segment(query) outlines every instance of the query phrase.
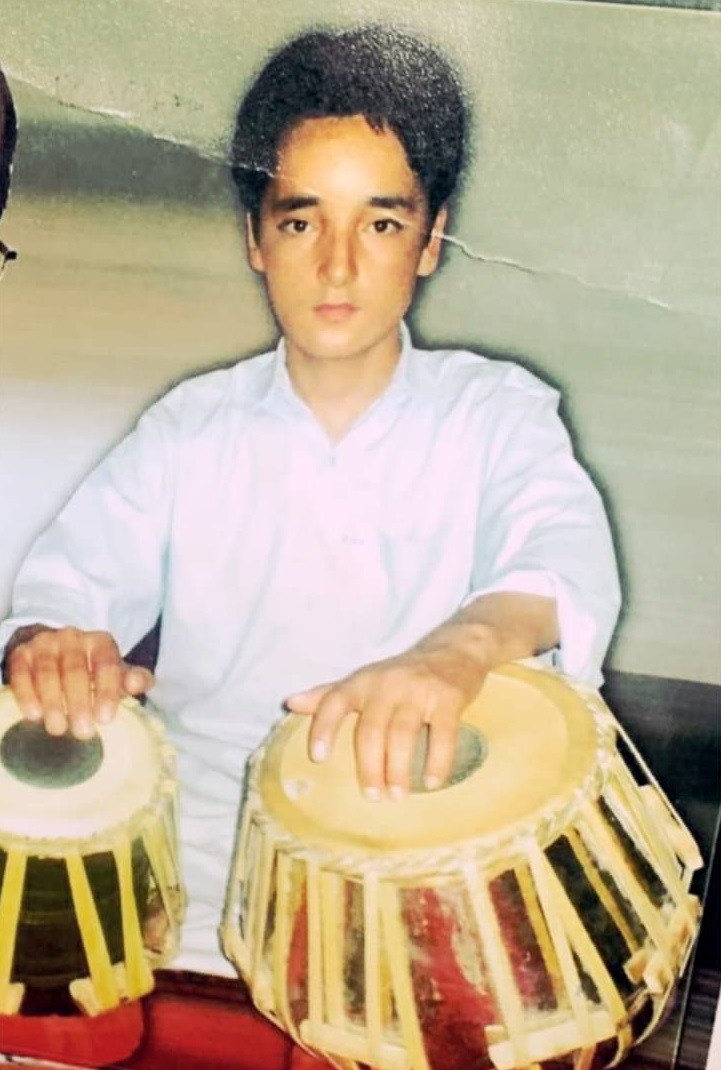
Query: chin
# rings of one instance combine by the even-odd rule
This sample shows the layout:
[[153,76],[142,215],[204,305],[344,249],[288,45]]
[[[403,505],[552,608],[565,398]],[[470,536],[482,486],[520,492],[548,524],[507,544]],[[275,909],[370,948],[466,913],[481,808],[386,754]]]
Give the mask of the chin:
[[354,338],[349,331],[339,328],[314,332],[312,336],[293,335],[286,335],[288,342],[299,352],[310,358],[318,360],[331,360],[349,358],[362,353],[372,346],[372,342]]

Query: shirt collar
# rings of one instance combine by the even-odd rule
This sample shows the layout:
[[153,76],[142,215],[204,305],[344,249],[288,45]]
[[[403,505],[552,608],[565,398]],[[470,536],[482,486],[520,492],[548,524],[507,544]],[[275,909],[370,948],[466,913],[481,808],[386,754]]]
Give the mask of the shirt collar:
[[[265,370],[265,374],[258,379],[254,405],[275,412],[280,412],[289,406],[296,407],[303,404],[295,393],[287,368],[285,339],[281,338]],[[389,384],[373,405],[386,400],[399,401],[420,392],[422,381],[417,352],[414,348],[409,330],[404,321],[400,325],[401,352]]]

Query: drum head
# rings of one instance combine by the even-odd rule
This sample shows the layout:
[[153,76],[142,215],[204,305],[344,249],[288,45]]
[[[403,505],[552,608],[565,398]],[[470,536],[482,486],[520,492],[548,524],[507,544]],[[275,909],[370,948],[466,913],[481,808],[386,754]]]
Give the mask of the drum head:
[[87,741],[79,741],[70,736],[52,737],[41,726],[23,720],[10,688],[0,690],[0,834],[52,841],[84,839],[124,824],[152,799],[160,767],[158,738],[138,704],[132,700],[124,700],[112,722],[98,727],[97,736]]
[[513,664],[489,674],[479,695],[463,715],[455,769],[448,785],[432,792],[413,791],[404,801],[368,802],[359,789],[353,752],[354,716],[344,719],[329,760],[317,765],[308,758],[309,718],[290,714],[271,737],[261,763],[259,785],[264,807],[289,833],[308,845],[373,854],[421,848],[449,847],[470,839],[507,840],[548,823],[569,806],[596,771],[600,729],[582,695],[557,675]]

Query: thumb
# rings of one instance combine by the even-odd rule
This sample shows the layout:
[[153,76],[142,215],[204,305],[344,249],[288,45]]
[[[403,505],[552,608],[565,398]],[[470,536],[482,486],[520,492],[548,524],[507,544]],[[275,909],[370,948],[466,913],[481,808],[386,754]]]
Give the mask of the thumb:
[[313,716],[325,696],[331,689],[332,685],[326,684],[320,685],[305,691],[296,693],[286,698],[285,705],[290,712]]
[[124,669],[123,684],[124,688],[128,694],[135,696],[141,695],[148,691],[154,685],[155,681],[153,673],[149,670],[140,666],[130,665],[124,662]]

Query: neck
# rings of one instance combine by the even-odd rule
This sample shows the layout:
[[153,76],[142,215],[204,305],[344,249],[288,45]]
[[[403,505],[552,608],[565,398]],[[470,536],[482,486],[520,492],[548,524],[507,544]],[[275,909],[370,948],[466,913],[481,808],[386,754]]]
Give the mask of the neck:
[[365,354],[324,359],[309,356],[287,344],[287,365],[290,378],[297,395],[303,400],[332,440],[339,441],[354,422],[385,390],[391,379],[400,355],[400,347],[397,343],[384,352],[375,354],[372,360]]

